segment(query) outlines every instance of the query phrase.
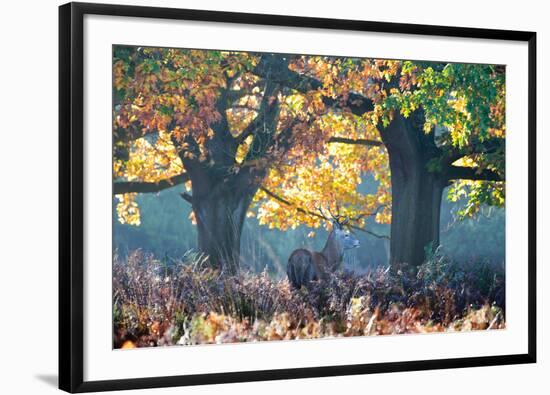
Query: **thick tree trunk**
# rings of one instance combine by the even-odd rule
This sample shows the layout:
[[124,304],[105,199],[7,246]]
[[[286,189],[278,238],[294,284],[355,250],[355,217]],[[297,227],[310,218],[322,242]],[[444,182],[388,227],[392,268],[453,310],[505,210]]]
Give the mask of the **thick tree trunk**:
[[442,192],[446,184],[444,177],[440,173],[428,171],[428,161],[433,157],[435,146],[432,142],[431,136],[424,134],[415,123],[414,117],[406,118],[398,115],[383,133],[383,137],[389,156],[392,186],[392,213],[390,255],[390,264],[394,269],[413,268],[425,262],[426,251],[435,249],[439,245],[440,215]]
[[193,199],[193,210],[197,221],[198,241],[198,247],[200,251],[207,255],[210,263],[216,267],[223,268],[224,272],[231,274],[236,274],[239,268],[241,235],[246,213],[253,195],[237,195],[224,191],[199,199]]
[[189,165],[188,169],[193,186],[193,195],[181,195],[191,203],[197,224],[198,240],[198,249],[207,256],[210,264],[214,267],[221,269],[227,274],[237,274],[239,269],[241,233],[248,208],[263,179],[264,172],[232,174],[205,167],[201,165]]
[[390,264],[399,266],[408,265],[417,266],[423,263],[427,252],[435,250],[439,244],[440,220],[440,210],[443,184],[439,179],[420,169],[419,166],[405,170],[401,164],[391,165],[392,177],[392,215],[390,253]]

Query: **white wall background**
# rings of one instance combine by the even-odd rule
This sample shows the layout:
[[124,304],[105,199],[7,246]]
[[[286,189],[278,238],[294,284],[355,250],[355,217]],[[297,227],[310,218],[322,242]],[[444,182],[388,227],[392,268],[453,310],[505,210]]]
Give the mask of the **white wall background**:
[[[0,392],[8,394],[55,393],[57,385],[57,67],[57,0],[6,2],[1,7],[0,37],[0,247]],[[550,256],[545,244],[549,234],[541,225],[550,219],[546,195],[550,190],[545,181],[550,170],[550,158],[545,152],[550,145],[550,137],[544,133],[547,123],[544,118],[549,100],[550,81],[545,72],[550,66],[550,26],[547,20],[548,12],[542,1],[495,1],[463,0],[450,2],[397,0],[376,2],[347,0],[306,2],[283,0],[269,2],[242,0],[227,2],[222,0],[164,1],[116,0],[120,3],[220,10],[434,24],[538,31],[538,140],[539,258],[538,270],[539,362],[535,365],[479,368],[238,384],[184,388],[187,394],[206,394],[217,392],[247,394],[313,393],[320,394],[347,393],[390,393],[424,394],[432,392],[450,394],[476,393],[542,393],[550,366],[550,351],[545,334],[550,327],[548,309],[550,293],[543,287],[550,279],[545,265]],[[125,392],[129,393],[181,393],[182,388]]]

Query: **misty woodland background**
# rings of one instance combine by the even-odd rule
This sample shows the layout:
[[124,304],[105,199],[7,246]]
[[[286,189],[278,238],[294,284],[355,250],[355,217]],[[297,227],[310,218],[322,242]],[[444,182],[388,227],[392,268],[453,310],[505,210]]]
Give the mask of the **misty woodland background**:
[[[328,337],[493,329],[505,328],[504,217],[505,69],[499,66],[152,48],[115,46],[113,53],[113,133],[114,184],[113,331],[115,348]],[[296,290],[289,286],[285,272],[288,258],[295,248],[322,249],[332,225],[322,214],[321,206],[351,219],[351,229],[362,245],[345,255],[342,270],[330,274],[327,279]]]

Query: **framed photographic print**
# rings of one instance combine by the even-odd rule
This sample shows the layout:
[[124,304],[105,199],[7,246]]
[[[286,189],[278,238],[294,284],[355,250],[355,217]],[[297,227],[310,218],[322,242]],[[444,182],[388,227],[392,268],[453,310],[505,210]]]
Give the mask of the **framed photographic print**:
[[536,34],[527,32],[96,4],[72,3],[60,6],[59,58],[60,102],[60,279],[59,380],[61,390],[80,392],[525,363],[536,361],[536,245],[535,162]]

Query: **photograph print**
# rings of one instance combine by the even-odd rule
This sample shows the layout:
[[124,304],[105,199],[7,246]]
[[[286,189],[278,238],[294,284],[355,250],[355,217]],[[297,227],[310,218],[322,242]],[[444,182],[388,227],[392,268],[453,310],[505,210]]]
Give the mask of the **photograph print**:
[[402,59],[388,59],[115,45],[112,49],[113,292],[112,297],[113,349],[292,340],[411,334],[437,336],[450,332],[506,329],[505,269],[505,208],[506,68],[502,65]]

